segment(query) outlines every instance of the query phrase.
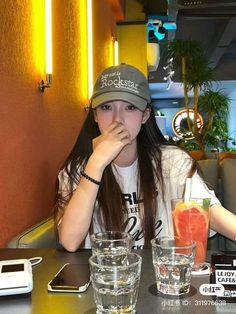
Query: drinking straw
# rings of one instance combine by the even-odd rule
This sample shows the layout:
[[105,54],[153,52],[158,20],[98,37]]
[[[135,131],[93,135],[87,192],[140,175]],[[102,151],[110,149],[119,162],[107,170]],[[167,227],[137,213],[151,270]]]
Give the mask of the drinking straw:
[[184,196],[184,202],[188,202],[190,201],[191,191],[192,180],[191,178],[187,178],[186,181],[185,191]]

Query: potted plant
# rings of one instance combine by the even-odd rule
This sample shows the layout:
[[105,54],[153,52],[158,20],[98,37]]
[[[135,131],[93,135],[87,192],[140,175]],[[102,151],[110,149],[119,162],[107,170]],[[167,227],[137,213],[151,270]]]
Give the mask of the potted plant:
[[227,149],[227,143],[229,138],[228,133],[228,128],[227,124],[229,109],[230,98],[221,91],[220,90],[216,91],[211,90],[207,90],[203,95],[199,97],[199,101],[198,108],[199,106],[199,111],[202,115],[204,119],[204,125],[200,135],[201,139],[201,143],[202,147],[206,147],[206,146],[215,148],[223,150]]
[[[187,113],[187,123],[186,134],[192,133],[193,137],[190,141],[185,138],[180,139],[180,144],[189,150],[193,149],[197,149],[201,151],[204,158],[206,146],[218,147],[220,142],[224,143],[227,137],[228,139],[227,119],[229,103],[229,98],[220,91],[212,91],[211,88],[214,77],[214,71],[211,67],[201,43],[191,40],[181,40],[176,39],[167,42],[166,55],[169,61],[173,57],[174,67],[180,70],[181,78],[183,84],[185,105]],[[199,113],[203,116],[204,122],[204,127],[199,129],[197,117],[198,118]],[[190,104],[194,112],[194,118],[190,119]],[[191,99],[189,95],[191,90],[193,93],[192,104],[189,103]],[[200,91],[202,91],[204,95],[200,96]],[[184,129],[182,133],[184,134]]]

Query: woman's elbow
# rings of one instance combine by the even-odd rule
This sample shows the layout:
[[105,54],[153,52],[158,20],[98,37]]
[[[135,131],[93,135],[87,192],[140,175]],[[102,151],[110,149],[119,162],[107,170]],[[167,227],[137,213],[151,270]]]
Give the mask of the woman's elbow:
[[68,235],[63,234],[62,230],[61,230],[58,232],[59,242],[68,252],[75,252],[79,247],[81,242],[75,241],[73,235],[72,237]]
[[63,247],[65,249],[69,252],[75,252],[79,247],[79,245],[74,243],[72,242],[74,241],[67,241],[63,239],[62,240],[59,236],[59,242]]

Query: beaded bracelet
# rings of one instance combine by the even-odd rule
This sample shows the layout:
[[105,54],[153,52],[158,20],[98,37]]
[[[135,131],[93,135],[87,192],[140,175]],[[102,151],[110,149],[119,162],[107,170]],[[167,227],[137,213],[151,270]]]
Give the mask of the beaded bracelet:
[[80,173],[82,177],[83,177],[93,183],[99,186],[101,185],[101,181],[96,180],[86,174],[85,172],[81,171]]

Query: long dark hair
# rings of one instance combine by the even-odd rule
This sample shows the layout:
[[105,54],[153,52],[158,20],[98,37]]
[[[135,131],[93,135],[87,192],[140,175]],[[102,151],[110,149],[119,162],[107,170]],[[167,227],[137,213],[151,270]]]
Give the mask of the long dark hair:
[[[138,173],[139,178],[137,185],[138,197],[143,200],[143,206],[144,210],[142,214],[142,226],[144,233],[145,247],[150,247],[150,241],[154,236],[155,219],[157,214],[157,193],[160,193],[164,199],[164,189],[161,160],[161,145],[167,144],[167,142],[156,124],[153,108],[149,106],[151,111],[150,116],[146,123],[142,125],[141,129],[137,137]],[[90,108],[86,119],[75,144],[71,152],[62,167],[66,172],[69,178],[69,194],[65,197],[58,193],[55,214],[57,220],[63,215],[63,210],[73,193],[73,186],[78,184],[80,179],[79,169],[84,168],[92,152],[92,140],[100,134],[97,124],[94,120],[93,108]],[[106,230],[124,230],[126,214],[122,200],[122,192],[113,172],[111,163],[104,170],[102,178],[102,183],[98,192],[97,198],[99,209],[99,220],[103,225]]]

